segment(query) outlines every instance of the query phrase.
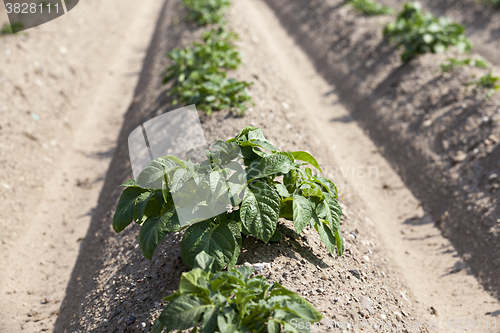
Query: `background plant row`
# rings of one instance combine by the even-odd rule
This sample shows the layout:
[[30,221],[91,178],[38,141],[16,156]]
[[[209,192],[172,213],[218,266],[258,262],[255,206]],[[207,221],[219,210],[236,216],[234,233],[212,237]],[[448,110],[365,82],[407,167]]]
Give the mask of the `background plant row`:
[[[442,53],[453,45],[459,53],[469,52],[472,48],[472,42],[465,35],[465,26],[451,22],[445,17],[436,18],[432,13],[425,13],[419,2],[407,2],[398,14],[395,21],[388,24],[384,27],[384,36],[388,37],[389,41],[404,49],[400,59],[406,63],[420,54],[429,53]],[[370,0],[347,0],[346,3],[350,4],[355,10],[366,15],[393,15],[394,9]],[[494,75],[491,71],[477,80],[471,81],[468,85],[475,85],[476,89],[486,89],[485,98],[490,98],[492,94],[500,89],[500,78]],[[447,72],[456,67],[463,66],[468,66],[480,68],[490,68],[489,64],[482,59],[472,59],[458,60],[450,57],[449,63],[441,65],[442,70]],[[496,6],[500,3],[496,0],[483,1]]]
[[177,48],[173,50],[168,54],[171,64],[164,72],[163,83],[173,82],[168,94],[172,99],[172,104],[190,105],[195,104],[198,109],[208,114],[218,110],[227,109],[233,110],[242,116],[250,103],[252,104],[250,95],[247,90],[251,83],[227,77],[227,71],[237,69],[241,62],[241,57],[234,44],[238,37],[234,32],[227,31],[224,27],[223,13],[230,4],[228,0],[182,0],[188,11],[187,17],[200,26],[212,25],[211,30],[205,33],[200,42],[195,42],[183,49]]

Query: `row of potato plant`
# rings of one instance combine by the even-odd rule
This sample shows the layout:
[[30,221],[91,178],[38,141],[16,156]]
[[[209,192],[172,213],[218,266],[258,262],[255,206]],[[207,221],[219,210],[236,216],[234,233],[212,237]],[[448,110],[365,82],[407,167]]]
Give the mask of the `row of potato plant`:
[[227,77],[227,70],[236,70],[241,63],[241,57],[234,43],[238,37],[236,33],[228,31],[224,28],[223,12],[229,6],[229,2],[225,0],[183,0],[188,12],[188,17],[199,25],[211,25],[216,24],[212,29],[204,34],[200,42],[195,42],[183,49],[176,48],[167,55],[171,62],[164,72],[163,83],[173,82],[167,94],[172,98],[172,104],[190,105],[195,104],[198,109],[208,114],[225,109],[234,110],[242,116],[252,102],[247,89],[251,83]]
[[[407,2],[398,14],[395,21],[386,25],[384,29],[384,36],[404,50],[401,57],[402,62],[407,62],[420,54],[429,53],[441,53],[447,50],[450,46],[454,46],[459,53],[469,52],[472,48],[472,42],[465,35],[465,26],[452,22],[446,17],[437,18],[431,13],[425,13],[419,2]],[[367,0],[349,0],[345,2],[352,5],[354,9],[366,15],[390,15],[394,12],[392,8]],[[491,72],[466,85],[475,85],[475,90],[481,89],[486,90],[485,98],[489,99],[494,93],[500,90],[500,79]],[[468,66],[480,68],[489,68],[488,64],[483,59],[470,59],[458,60],[454,58],[449,58],[447,63],[441,64],[442,72],[448,72],[455,67]],[[498,2],[488,0],[489,3]]]

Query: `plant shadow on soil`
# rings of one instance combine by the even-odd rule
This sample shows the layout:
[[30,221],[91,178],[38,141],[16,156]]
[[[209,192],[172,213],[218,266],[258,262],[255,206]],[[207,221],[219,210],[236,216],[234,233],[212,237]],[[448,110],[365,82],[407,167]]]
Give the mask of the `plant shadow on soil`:
[[[437,61],[445,61],[445,55],[421,56],[405,64],[401,63],[395,48],[370,27],[381,25],[377,19],[365,19],[365,24],[357,24],[359,16],[341,12],[324,2],[312,0],[306,5],[299,0],[266,0],[288,32],[310,57],[317,71],[331,84],[336,87],[339,100],[350,112],[355,120],[367,131],[370,137],[382,150],[384,157],[397,168],[400,177],[438,223],[438,227],[464,257],[483,286],[496,297],[500,298],[500,284],[498,278],[500,263],[498,256],[500,227],[492,225],[500,210],[494,187],[489,191],[484,188],[489,173],[497,169],[500,156],[498,146],[485,157],[469,157],[463,162],[455,163],[450,157],[460,150],[471,156],[475,143],[482,144],[494,127],[488,124],[473,128],[468,121],[495,112],[493,103],[485,103],[482,91],[476,94],[466,93],[465,84],[471,81],[471,72],[463,68],[453,73],[452,78],[432,72],[439,68]],[[487,195],[490,201],[489,206],[482,206],[477,198]],[[451,3],[447,2],[441,6],[451,9]],[[431,126],[426,127],[425,122],[432,118]],[[443,143],[445,139],[450,144],[446,148]],[[442,216],[450,213],[448,218],[440,220]]]
[[283,223],[279,223],[277,228],[284,236],[280,242],[269,242],[267,245],[263,242],[253,237],[244,236],[243,239],[242,251],[238,260],[238,264],[242,264],[247,261],[251,262],[257,260],[268,263],[270,262],[274,262],[277,257],[285,256],[291,259],[301,260],[301,257],[316,266],[323,268],[329,267],[329,265],[307,248],[304,241],[306,238],[300,236],[293,230]]
[[[152,117],[156,110],[166,108],[167,99],[158,100],[147,93],[151,90],[156,91],[161,84],[156,66],[166,64],[166,54],[179,43],[183,35],[190,32],[170,25],[174,5],[172,0],[165,0],[148,50],[143,62],[144,64],[134,94],[134,98],[125,115],[125,120],[117,140],[118,144],[106,175],[105,181],[102,189],[86,235],[79,247],[79,254],[66,289],[66,296],[61,305],[60,312],[54,326],[54,332],[77,332],[81,326],[80,319],[84,317],[85,310],[81,305],[86,303],[86,299],[100,297],[105,298],[113,292],[109,289],[126,287],[133,291],[135,287],[127,276],[134,276],[137,267],[131,267],[132,263],[139,262],[142,269],[139,273],[143,273],[145,280],[161,277],[161,272],[152,269],[153,262],[143,258],[137,243],[137,227],[131,227],[117,235],[111,228],[110,221],[122,190],[119,185],[132,177],[127,143],[129,134],[138,126]],[[159,267],[164,267],[167,263],[176,269],[168,270],[174,274],[170,279],[157,279],[163,282],[152,283],[150,288],[163,290],[174,289],[180,276],[180,272],[187,269],[179,259],[180,250],[171,254],[169,261]],[[113,312],[121,309],[112,309],[106,308],[94,309],[95,319],[118,320],[118,316],[112,316]],[[139,306],[156,307],[154,302],[160,300],[166,294],[155,290],[149,293],[155,300],[140,302]],[[121,300],[122,309],[132,306],[133,298]],[[91,295],[85,294],[97,284],[100,292]],[[95,327],[91,332],[104,332],[103,327]],[[166,237],[172,244],[174,235],[170,235]],[[156,60],[159,53],[165,58],[160,61]],[[121,269],[113,271],[113,263]],[[114,300],[108,300],[107,304],[114,304]],[[123,264],[124,260],[131,265]],[[148,323],[150,318],[144,318]],[[134,283],[140,285],[139,281]]]

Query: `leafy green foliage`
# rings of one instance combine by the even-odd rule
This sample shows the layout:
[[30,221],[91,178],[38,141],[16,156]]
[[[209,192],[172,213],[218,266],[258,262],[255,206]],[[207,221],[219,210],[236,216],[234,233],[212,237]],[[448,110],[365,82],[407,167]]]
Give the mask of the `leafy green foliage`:
[[[310,304],[304,299],[295,293],[282,287],[279,283],[269,284],[263,276],[250,277],[254,270],[249,267],[241,267],[214,274],[212,266],[217,262],[203,251],[196,256],[193,270],[182,274],[179,287],[179,291],[165,298],[169,303],[163,310],[153,326],[152,333],[161,333],[165,328],[169,333],[173,330],[184,330],[194,327],[195,333],[200,325],[200,331],[209,333],[216,332],[281,332],[282,327],[284,332],[310,332],[311,322],[319,322],[323,316]],[[297,326],[307,328],[298,330]],[[303,323],[300,326],[293,323]]]
[[0,35],[16,34],[24,28],[24,24],[21,22],[15,22],[11,25],[7,23],[4,25],[0,31]]
[[500,0],[482,0],[484,1],[479,1],[477,2],[482,2],[489,5],[496,7],[500,7]]
[[223,17],[224,11],[231,3],[227,0],[183,0],[183,2],[188,11],[188,18],[194,21],[199,25],[216,24],[221,23]]
[[211,30],[203,35],[203,43],[196,42],[184,49],[174,49],[168,55],[172,63],[164,72],[163,84],[174,80],[173,86],[167,94],[173,98],[173,104],[196,104],[197,108],[209,114],[213,111],[225,109],[237,109],[242,115],[247,108],[247,103],[251,103],[251,99],[246,89],[251,83],[226,78],[225,70],[236,69],[241,63],[241,58],[233,43],[238,37],[235,33],[229,32],[221,28]]
[[445,17],[436,18],[430,13],[424,13],[421,6],[418,2],[409,2],[404,5],[403,9],[398,15],[396,21],[388,24],[384,30],[384,36],[389,36],[391,41],[404,48],[404,52],[401,57],[402,61],[408,61],[418,55],[430,52],[435,53],[442,53],[451,46],[455,46],[459,52],[468,52],[472,47],[471,41],[464,36],[465,27],[456,23],[452,23]]
[[[176,232],[186,228],[181,245],[182,258],[192,268],[197,254],[204,251],[214,258],[213,270],[217,271],[234,266],[240,253],[243,233],[257,238],[266,243],[281,239],[277,226],[280,217],[293,221],[296,232],[300,234],[308,224],[315,228],[327,249],[340,256],[345,248],[340,232],[341,208],[337,200],[338,194],[336,186],[329,180],[313,173],[308,164],[321,171],[319,164],[311,154],[303,151],[283,152],[267,141],[261,129],[250,126],[244,128],[236,137],[227,141],[219,141],[214,145],[215,149],[207,152],[207,160],[200,163],[184,161],[172,156],[155,159],[141,173],[137,179],[125,183],[126,188],[120,198],[113,220],[114,231],[120,232],[133,221],[140,225],[139,244],[145,257],[151,259],[154,251],[163,238],[170,232]],[[227,192],[231,193],[231,209],[210,218],[210,207],[215,207]],[[183,198],[192,205],[188,208],[195,213],[187,225],[181,225],[177,211],[182,207]],[[231,161],[240,160],[243,165],[238,164],[240,172]],[[197,196],[198,202],[192,203],[192,196]],[[173,195],[178,199],[174,204]]]
[[489,65],[487,61],[483,59],[479,58],[480,59],[474,59],[468,58],[463,60],[459,60],[455,58],[448,58],[448,63],[444,63],[440,65],[443,72],[448,72],[454,68],[462,66],[467,66],[481,68],[489,68]]
[[479,80],[472,82],[468,84],[475,84],[477,89],[479,88],[486,89],[485,99],[489,99],[496,92],[500,90],[500,86],[499,81],[500,81],[500,77],[492,75],[492,74],[491,70],[489,73],[484,76],[480,77]]
[[235,48],[234,43],[238,38],[236,33],[226,31],[224,28],[217,28],[204,33],[202,39],[202,43],[196,42],[184,49],[177,48],[168,54],[168,58],[172,61],[172,65],[167,68],[164,73],[164,83],[174,79],[181,81],[187,80],[192,76],[197,76],[199,71],[210,74],[217,73],[225,69],[236,69],[241,63],[241,59],[239,53]]
[[382,5],[382,4],[368,0],[347,0],[346,3],[350,4],[355,10],[369,16],[380,15],[390,15],[394,14],[394,9],[390,7]]

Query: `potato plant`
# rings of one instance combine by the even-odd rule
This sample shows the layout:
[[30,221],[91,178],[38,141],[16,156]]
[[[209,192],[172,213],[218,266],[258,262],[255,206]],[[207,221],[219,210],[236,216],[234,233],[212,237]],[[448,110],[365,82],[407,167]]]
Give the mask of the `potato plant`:
[[476,59],[468,58],[463,60],[459,60],[455,58],[449,58],[447,59],[448,63],[444,63],[440,65],[442,71],[444,72],[448,72],[457,67],[466,66],[474,67],[479,68],[489,68],[489,65],[487,61],[481,58]]
[[496,92],[500,90],[500,86],[499,81],[500,81],[500,77],[496,76],[493,75],[491,71],[489,73],[479,78],[479,80],[475,81],[469,83],[469,85],[473,84],[476,86],[476,90],[478,89],[482,89],[486,90],[485,99],[489,99]]
[[229,32],[222,28],[217,28],[204,33],[202,43],[196,42],[184,49],[177,48],[171,51],[168,56],[172,63],[164,72],[163,84],[173,81],[173,85],[167,94],[173,98],[172,104],[196,104],[199,109],[209,114],[215,111],[225,109],[233,109],[238,111],[241,116],[248,107],[252,100],[247,91],[251,83],[226,78],[225,70],[236,69],[241,63],[241,58],[233,43],[238,37],[235,33]]
[[464,36],[465,26],[456,23],[452,23],[445,17],[436,18],[430,13],[424,13],[421,6],[418,2],[409,2],[404,5],[403,9],[398,15],[395,21],[388,24],[384,29],[384,36],[389,37],[390,41],[396,43],[398,47],[403,47],[404,51],[401,57],[402,61],[406,62],[418,55],[426,53],[442,53],[451,46],[455,46],[459,52],[468,52],[472,47],[472,42]]
[[218,24],[222,22],[225,9],[231,4],[228,0],[183,0],[183,2],[188,11],[188,18],[192,20],[201,26],[209,24]]
[[390,7],[382,5],[382,4],[368,0],[347,0],[346,3],[350,4],[355,10],[368,16],[381,15],[390,15],[394,14],[394,9]]
[[494,7],[500,7],[500,0],[482,0],[484,1],[479,1],[477,2],[482,2],[488,5],[490,5]]
[[[116,232],[120,232],[134,221],[141,226],[139,234],[139,245],[145,257],[151,259],[157,246],[168,233],[185,230],[181,244],[182,258],[190,268],[194,266],[196,257],[202,250],[215,259],[212,269],[216,272],[226,267],[231,268],[236,264],[242,245],[242,233],[256,238],[265,243],[282,238],[277,226],[279,217],[292,221],[296,232],[300,234],[307,225],[311,225],[319,234],[321,240],[330,253],[343,254],[344,244],[339,228],[342,211],[337,199],[338,192],[333,182],[312,172],[309,164],[321,172],[321,168],[311,154],[303,151],[287,152],[280,151],[265,138],[261,129],[250,126],[244,128],[236,137],[226,141],[218,141],[207,154],[207,159],[200,163],[182,160],[174,156],[167,156],[153,160],[140,174],[137,179],[124,184],[127,188],[123,191],[113,218],[113,227]],[[182,226],[178,213],[182,202],[201,193],[202,197],[189,208],[198,219]],[[229,191],[232,197],[230,206],[214,217],[207,217],[205,213],[217,205]],[[241,165],[232,163],[235,159],[241,161]]]
[[288,332],[300,332],[291,325],[292,320],[304,323],[303,327],[310,328],[299,330],[310,332],[311,322],[319,322],[323,317],[315,308],[304,299],[295,293],[284,288],[278,283],[269,284],[263,276],[250,277],[254,269],[245,266],[218,273],[212,273],[212,267],[216,261],[203,251],[196,256],[193,270],[182,274],[179,287],[179,291],[165,298],[169,303],[163,310],[152,329],[152,333],[170,332],[174,330],[185,330],[195,327],[191,332],[197,332],[199,327],[200,332],[210,333],[215,332],[264,332],[275,333],[283,331]]

